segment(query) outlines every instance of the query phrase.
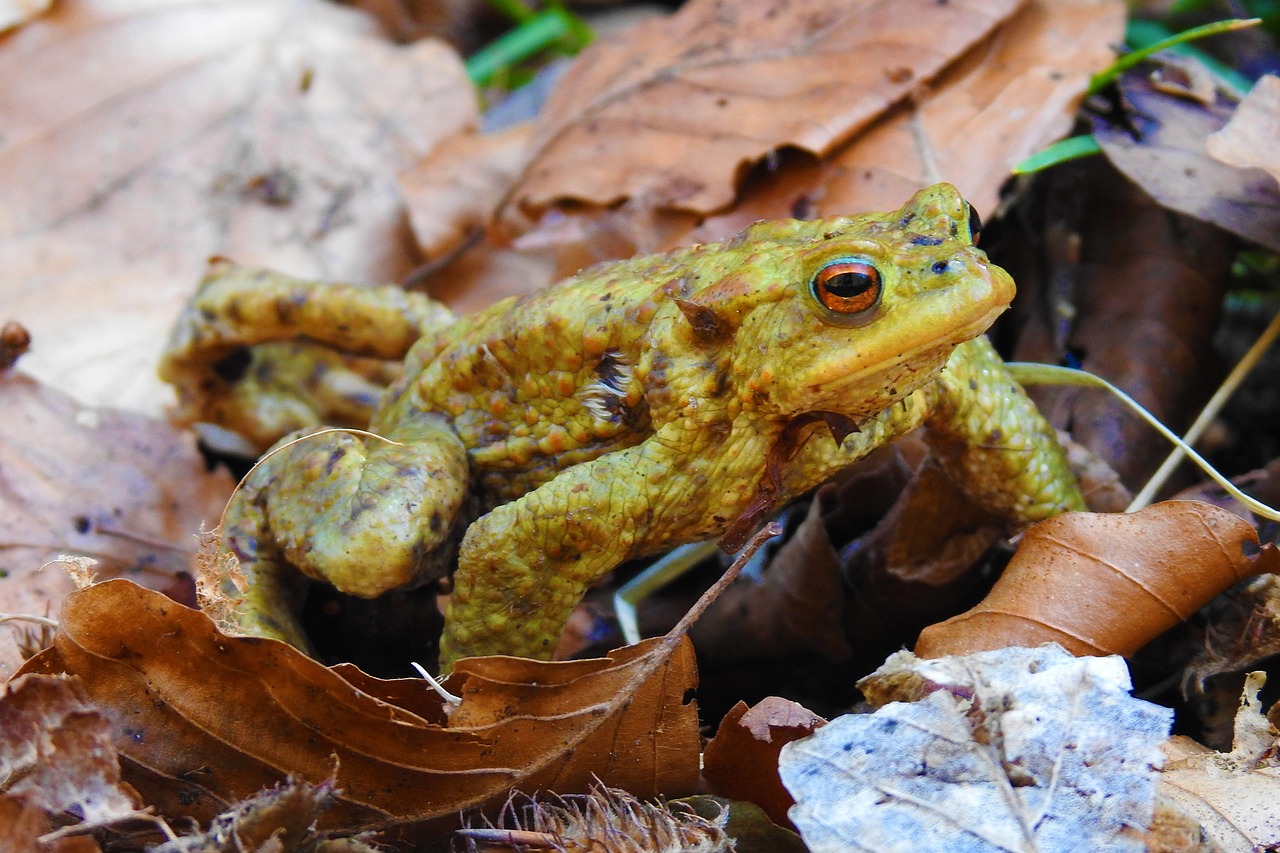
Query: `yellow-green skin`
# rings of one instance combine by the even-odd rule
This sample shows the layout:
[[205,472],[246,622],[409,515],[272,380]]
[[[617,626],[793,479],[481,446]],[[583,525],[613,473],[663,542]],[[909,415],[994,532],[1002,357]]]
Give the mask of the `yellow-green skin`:
[[[442,576],[462,535],[441,650],[444,669],[463,656],[500,653],[549,658],[562,626],[590,584],[626,559],[721,535],[746,514],[746,525],[886,442],[926,423],[945,463],[977,501],[1016,520],[1031,521],[1084,505],[1054,436],[981,334],[1014,297],[1014,283],[971,244],[968,207],[952,186],[940,184],[920,192],[897,212],[822,220],[757,223],[729,242],[598,266],[547,289],[452,323],[423,297],[405,309],[417,317],[394,334],[418,338],[368,426],[380,439],[333,432],[288,445],[258,466],[228,510],[224,537],[252,579],[242,623],[252,632],[306,644],[287,602],[298,571],[352,594],[368,597]],[[201,385],[194,365],[233,342],[278,339],[281,294],[214,281],[200,293],[171,346],[163,371],[183,389]],[[873,308],[849,318],[822,307],[811,288],[816,271],[837,258],[864,261],[879,269],[883,291]],[[404,294],[360,295],[356,309],[334,306],[351,295],[340,286],[296,282],[293,303],[323,302],[346,330]],[[379,336],[338,342],[347,350],[370,354]],[[270,335],[250,335],[256,314],[264,314]],[[293,333],[326,336],[303,322]],[[859,428],[837,444],[835,435],[854,423]]]

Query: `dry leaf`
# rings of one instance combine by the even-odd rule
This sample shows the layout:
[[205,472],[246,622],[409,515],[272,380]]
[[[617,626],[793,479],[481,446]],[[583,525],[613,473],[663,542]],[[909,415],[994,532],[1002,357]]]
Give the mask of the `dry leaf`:
[[750,708],[740,700],[723,718],[714,738],[705,745],[703,760],[703,774],[712,793],[737,800],[746,800],[761,806],[773,822],[783,826],[790,826],[786,811],[795,803],[778,776],[778,757],[784,745],[808,736],[827,722],[799,704],[779,697],[767,697]]
[[1210,135],[1206,141],[1206,150],[1212,158],[1231,166],[1262,169],[1280,184],[1280,152],[1275,141],[1280,138],[1280,77],[1272,74],[1261,77],[1237,108],[1235,113],[1222,129]]
[[189,815],[206,821],[241,800],[292,775],[316,785],[330,778],[340,794],[320,825],[349,830],[452,819],[460,809],[501,800],[514,786],[568,793],[586,790],[594,777],[642,796],[688,794],[696,783],[698,747],[696,707],[685,698],[696,678],[688,641],[658,640],[620,650],[607,659],[549,663],[508,658],[472,659],[460,663],[446,685],[463,699],[446,726],[440,701],[421,680],[382,682],[346,668],[331,671],[283,643],[221,635],[204,615],[123,581],[112,581],[75,593],[66,600],[56,645],[28,663],[25,671],[80,674],[89,697],[117,719],[116,736],[125,776],[162,815]]
[[[1221,377],[1221,366],[1209,357],[1238,248],[1237,241],[1221,229],[1162,207],[1102,158],[1088,158],[1055,170],[1039,182],[1022,215],[1005,221],[1017,230],[998,247],[1013,255],[1012,273],[1020,288],[1013,312],[1021,327],[1015,358],[1056,364],[1076,358],[1082,367],[1118,385],[1174,430],[1187,426]],[[1041,386],[1032,391],[1041,412],[1057,427],[1068,430],[1136,489],[1169,454],[1169,442],[1107,392],[1093,389]],[[1029,258],[1025,248],[1043,242],[1048,245],[1039,257]]]
[[669,18],[646,21],[586,50],[553,92],[540,117],[532,146],[534,155],[512,197],[524,209],[537,212],[564,198],[605,206],[628,198],[643,199],[646,205],[710,212],[731,204],[742,168],[787,145],[823,155],[930,79],[1016,9],[1020,0],[994,0],[948,5],[927,0],[802,0],[790,3],[727,4],[706,0],[694,0]]
[[1152,639],[1187,618],[1223,590],[1250,576],[1280,570],[1280,552],[1269,543],[1252,557],[1245,552],[1257,548],[1257,533],[1251,525],[1225,510],[1193,501],[1166,501],[1132,514],[1067,513],[1028,529],[1015,556],[986,598],[971,610],[923,630],[915,650],[923,658],[972,653],[979,650],[1057,642],[1076,655],[1107,654],[1131,655]]
[[132,794],[121,782],[119,765],[112,741],[112,725],[107,716],[94,707],[75,678],[29,674],[9,681],[0,700],[0,778],[4,783],[3,798],[36,809],[49,822],[101,826],[136,816],[136,808]]
[[1253,673],[1247,681],[1236,721],[1236,738],[1231,754],[1218,753],[1182,736],[1172,737],[1165,746],[1166,764],[1159,778],[1160,790],[1200,821],[1210,837],[1229,853],[1251,853],[1280,845],[1280,816],[1275,809],[1280,796],[1280,764],[1277,760],[1276,732],[1262,715],[1257,694],[1266,680],[1262,673]]
[[157,412],[170,395],[152,373],[168,327],[201,275],[207,257],[217,254],[306,276],[372,281],[395,280],[418,263],[406,234],[395,175],[448,135],[475,122],[475,96],[457,56],[438,41],[395,47],[377,36],[371,20],[356,11],[313,0],[193,0],[133,5],[97,0],[64,0],[50,14],[9,36],[0,52],[0,113],[6,120],[0,147],[0,256],[5,257],[9,314],[27,325],[38,345],[24,360],[24,368],[84,401]]
[[690,631],[701,660],[721,662],[780,658],[799,653],[815,653],[827,660],[846,660],[853,654],[840,621],[845,605],[838,559],[822,521],[821,492],[794,533],[770,560],[762,580],[741,578],[716,600]]
[[999,192],[1013,165],[1068,132],[1091,75],[1111,60],[1113,44],[1122,41],[1126,15],[1125,4],[1111,0],[1038,0],[1024,4],[982,42],[899,109],[892,111],[819,164],[787,166],[747,187],[735,212],[710,219],[696,234],[702,241],[736,231],[755,219],[794,216],[808,218],[893,207],[920,188],[940,179],[954,183],[984,217],[995,213]]
[[[0,611],[51,616],[74,585],[59,566],[40,567],[64,553],[90,556],[99,561],[97,571],[104,576],[127,575],[154,587],[174,586],[176,577],[191,572],[196,543],[193,535],[203,522],[216,523],[234,482],[223,472],[207,472],[191,436],[163,422],[124,412],[83,407],[62,394],[15,373],[0,374]],[[11,673],[22,660],[11,627],[0,634],[0,671]]]
[[20,25],[46,12],[52,4],[52,0],[0,0],[0,33]]
[[1124,98],[1132,105],[1133,112],[1120,124],[1111,124],[1101,118],[1094,119],[1094,134],[1107,157],[1122,172],[1164,206],[1211,223],[1273,250],[1280,250],[1280,189],[1273,178],[1261,171],[1231,167],[1207,155],[1205,148],[1207,138],[1227,124],[1235,104],[1225,103],[1206,105],[1158,91],[1145,77],[1126,75],[1119,83]]
[[[625,172],[619,184],[662,170],[673,149],[682,152],[681,172],[697,171],[700,178],[730,181],[707,189],[738,201],[733,209],[708,218],[701,226],[682,201],[668,201],[662,187],[646,187],[611,208],[566,204],[543,216],[535,230],[522,234],[515,244],[525,250],[556,253],[556,269],[564,275],[600,260],[727,238],[758,218],[804,218],[894,207],[916,190],[939,179],[953,181],[984,216],[994,211],[998,190],[1007,179],[1010,166],[1067,132],[1092,72],[1109,62],[1112,44],[1122,38],[1126,8],[1117,0],[1034,1],[1025,4],[927,85],[912,85],[909,100],[871,117],[864,129],[820,158],[787,144],[755,156],[758,165],[733,171],[721,158],[724,146],[743,143],[732,127],[720,136],[707,133],[715,122],[734,123],[740,111],[769,113],[782,108],[770,89],[760,99],[742,95],[699,112],[696,104],[683,104],[661,125],[626,126],[626,111],[606,100],[599,109],[618,112],[618,121],[605,125],[589,123],[605,140],[592,139],[592,161]],[[680,86],[681,55],[688,54],[695,63],[714,53],[701,47],[714,28],[652,23],[648,27],[674,27],[680,32],[664,37],[689,39],[664,48],[678,71],[668,82],[661,67],[653,68],[654,82],[637,95],[648,103],[649,92]],[[850,25],[851,40],[829,64],[860,73],[881,74],[860,51],[862,20]],[[803,7],[792,4],[777,11],[776,26],[804,27]],[[832,93],[837,112],[863,104],[862,89]],[[619,47],[598,48],[598,52],[644,52],[646,63],[653,46],[630,37]],[[583,168],[580,152],[565,151],[569,178],[596,170]],[[573,183],[547,189],[548,201],[559,196],[578,197]],[[898,3],[888,14],[912,15],[911,6]],[[507,231],[523,231],[523,222],[508,216]],[[937,3],[936,14],[953,14],[958,6]],[[743,78],[767,90],[772,78]],[[751,92],[751,86],[735,81],[735,92]],[[671,146],[671,135],[681,135],[681,146]],[[856,16],[856,3],[841,6]]]
[[813,853],[859,848],[880,851],[957,850],[973,851],[1076,850],[1141,851],[1144,846],[1133,829],[1148,826],[1155,805],[1153,767],[1159,763],[1159,746],[1172,722],[1172,711],[1130,697],[1128,672],[1121,658],[1073,658],[1056,646],[1034,649],[1009,649],[926,662],[898,652],[871,679],[895,670],[925,681],[929,692],[917,702],[891,702],[872,714],[839,716],[809,738],[785,746],[780,763],[781,778],[798,801],[789,814]]

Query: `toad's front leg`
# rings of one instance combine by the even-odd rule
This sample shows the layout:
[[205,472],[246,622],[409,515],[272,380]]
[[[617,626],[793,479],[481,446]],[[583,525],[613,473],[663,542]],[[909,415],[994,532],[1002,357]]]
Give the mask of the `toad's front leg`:
[[305,650],[309,645],[296,617],[301,574],[330,583],[344,593],[367,598],[438,577],[447,571],[455,522],[468,495],[468,462],[465,449],[445,418],[425,414],[400,425],[383,440],[342,431],[288,437],[255,468],[229,507],[222,539],[239,559],[250,584],[238,616],[242,628],[254,635],[281,639]]
[[441,671],[448,671],[461,656],[508,654],[545,659],[551,657],[562,628],[590,585],[623,561],[718,533],[709,504],[709,484],[715,472],[694,477],[687,468],[700,457],[699,435],[678,427],[665,427],[643,443],[567,469],[547,483],[508,504],[501,505],[470,526],[463,541],[441,645]]

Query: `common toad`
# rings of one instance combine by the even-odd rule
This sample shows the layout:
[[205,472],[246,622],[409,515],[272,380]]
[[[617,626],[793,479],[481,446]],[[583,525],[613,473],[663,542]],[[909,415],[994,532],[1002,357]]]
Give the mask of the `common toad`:
[[899,211],[820,220],[757,222],[730,241],[595,266],[560,284],[457,320],[428,298],[399,290],[285,280],[250,271],[218,270],[206,280],[176,327],[161,373],[178,387],[188,420],[215,420],[261,437],[313,416],[257,404],[225,373],[246,344],[301,340],[367,356],[404,359],[405,370],[376,405],[367,428],[379,438],[335,431],[296,441],[292,434],[255,469],[229,507],[223,536],[252,582],[241,621],[248,632],[306,645],[294,612],[295,570],[363,598],[441,578],[457,563],[441,649],[444,669],[462,656],[501,653],[548,658],[567,618],[590,584],[627,559],[728,533],[737,540],[774,508],[814,487],[873,449],[927,422],[944,463],[980,503],[1025,522],[1084,505],[1053,434],[981,335],[1015,295],[1012,279],[973,245],[976,218],[954,188],[943,183],[920,191]]

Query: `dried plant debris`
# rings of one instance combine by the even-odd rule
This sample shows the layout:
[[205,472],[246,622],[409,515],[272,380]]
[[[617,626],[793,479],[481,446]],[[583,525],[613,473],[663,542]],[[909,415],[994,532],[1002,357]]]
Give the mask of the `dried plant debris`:
[[81,831],[139,817],[133,793],[121,782],[120,768],[112,741],[113,723],[89,701],[78,679],[62,676],[25,675],[10,681],[0,700],[0,800],[18,803],[41,814],[42,820],[34,821],[40,831],[69,827]]
[[315,821],[335,800],[336,794],[330,781],[315,786],[293,778],[281,785],[248,798],[214,820],[207,831],[173,840],[151,849],[147,853],[375,853],[380,849],[358,837],[330,838],[315,831]]
[[881,697],[923,696],[912,702],[892,701],[871,714],[840,716],[809,738],[785,746],[780,763],[781,777],[798,802],[789,815],[814,853],[862,848],[879,851],[972,851],[1102,849],[1119,851],[1144,849],[1136,832],[1151,822],[1155,800],[1154,770],[1161,763],[1160,746],[1172,723],[1172,711],[1130,697],[1128,672],[1121,658],[1073,658],[1058,646],[1048,645],[1035,649],[1007,649],[925,662],[900,652],[864,682],[889,682]]
[[485,826],[462,829],[457,833],[467,840],[467,849],[477,851],[552,851],[559,853],[716,853],[732,851],[734,847],[724,828],[728,815],[727,809],[714,819],[703,818],[681,803],[648,804],[623,791],[597,785],[585,795],[529,797],[516,793],[504,805],[496,824],[482,818]]
[[1181,735],[1170,739],[1164,748],[1167,759],[1159,778],[1160,790],[1201,823],[1209,837],[1225,851],[1250,851],[1273,850],[1280,846],[1280,819],[1275,805],[1280,799],[1280,753],[1277,748],[1277,732],[1262,714],[1258,694],[1265,682],[1265,674],[1257,672],[1247,678],[1236,719],[1232,752],[1218,753]]

